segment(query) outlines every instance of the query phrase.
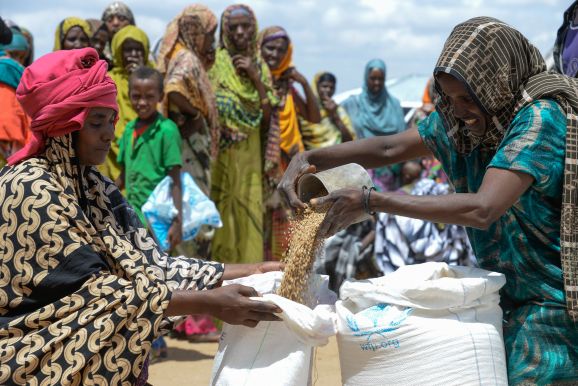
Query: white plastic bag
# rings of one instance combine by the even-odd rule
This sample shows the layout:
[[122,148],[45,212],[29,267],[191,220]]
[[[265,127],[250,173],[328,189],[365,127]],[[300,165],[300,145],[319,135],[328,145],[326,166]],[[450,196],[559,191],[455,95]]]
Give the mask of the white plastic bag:
[[340,299],[336,304],[339,351],[343,384],[348,385],[507,385],[507,378],[502,331],[502,311],[499,305],[499,290],[505,283],[505,277],[501,274],[470,267],[449,266],[444,263],[431,263],[405,266],[385,277],[361,281],[347,281],[340,289]]
[[271,272],[263,274],[255,275],[224,283],[224,285],[235,283],[251,286],[264,296],[256,299],[278,305],[284,311],[280,316],[282,322],[262,322],[254,328],[224,324],[218,351],[215,357],[212,374],[211,385],[219,386],[234,385],[265,385],[269,386],[282,385],[293,386],[308,385],[310,379],[313,347],[328,344],[328,338],[336,334],[332,304],[336,299],[336,295],[327,288],[328,278],[317,275],[312,276],[309,300],[316,305],[313,309],[274,294],[280,283],[282,276],[282,272]]
[[[193,239],[197,234],[202,225],[207,225],[217,228],[222,227],[222,223],[218,212],[215,205],[198,187],[189,173],[181,172],[181,180],[183,200],[182,205],[182,218],[183,222],[182,229],[182,237],[184,241]],[[173,219],[178,213],[173,202],[171,190],[173,181],[171,177],[167,176],[157,185],[143,206],[142,211],[154,234],[160,246],[165,251],[169,249],[168,234]]]

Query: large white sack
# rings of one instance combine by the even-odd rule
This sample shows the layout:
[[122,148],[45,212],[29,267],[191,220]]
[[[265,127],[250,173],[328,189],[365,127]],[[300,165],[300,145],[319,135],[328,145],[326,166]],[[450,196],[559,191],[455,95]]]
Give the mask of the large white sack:
[[505,283],[505,277],[501,274],[470,267],[449,266],[444,263],[433,262],[402,267],[395,272],[384,277],[361,281],[347,281],[340,289],[340,300],[336,303],[338,342],[343,384],[350,385],[508,385],[502,331],[502,311],[499,305],[499,290]]
[[253,287],[264,297],[254,299],[276,304],[284,311],[280,316],[283,322],[262,322],[254,328],[224,324],[219,348],[214,360],[211,385],[221,386],[246,385],[284,385],[291,386],[308,385],[310,381],[313,347],[327,344],[329,337],[335,335],[336,331],[333,309],[333,304],[336,300],[336,294],[328,290],[328,276],[312,275],[308,300],[313,309],[274,294],[279,286],[282,278],[282,272],[270,272],[265,274],[255,275],[223,283],[225,285],[236,283]]

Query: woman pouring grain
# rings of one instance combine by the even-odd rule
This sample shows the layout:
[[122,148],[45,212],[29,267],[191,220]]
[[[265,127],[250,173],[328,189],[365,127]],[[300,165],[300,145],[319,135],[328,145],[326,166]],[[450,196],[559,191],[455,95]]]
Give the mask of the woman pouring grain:
[[[576,144],[578,140],[578,80],[548,73],[540,52],[519,32],[495,18],[478,17],[457,25],[446,42],[434,71],[436,87],[440,95],[436,102],[436,110],[415,129],[387,137],[376,137],[303,153],[294,157],[279,187],[293,208],[305,208],[295,193],[295,182],[304,173],[331,168],[353,161],[371,168],[431,155],[439,158],[457,193],[444,196],[405,196],[358,189],[344,189],[312,201],[313,206],[332,205],[319,231],[321,236],[333,234],[349,225],[363,211],[379,211],[432,221],[466,226],[475,253],[482,268],[506,274],[507,284],[503,289],[501,306],[504,310],[504,332],[510,384],[572,382],[578,381],[578,330],[575,323],[578,318],[577,268],[578,264],[578,228],[571,226],[578,221],[578,193]],[[485,54],[484,62],[476,58],[480,52]]]

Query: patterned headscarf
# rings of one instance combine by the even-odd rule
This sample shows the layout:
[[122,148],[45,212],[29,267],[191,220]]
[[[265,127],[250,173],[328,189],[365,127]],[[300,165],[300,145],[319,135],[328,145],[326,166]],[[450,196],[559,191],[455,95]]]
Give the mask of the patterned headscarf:
[[249,42],[249,46],[247,52],[241,53],[247,56],[254,56],[257,51],[257,41],[258,25],[256,17],[253,11],[249,6],[242,4],[236,4],[227,7],[221,16],[220,35],[220,46],[227,49],[231,56],[240,53],[236,51],[236,48],[232,41],[232,37],[230,35],[230,26],[229,28],[230,17],[234,16],[243,15],[249,17],[252,30],[252,35]]
[[[174,290],[200,290],[210,288],[218,282],[222,274],[222,265],[181,257],[170,257],[163,253],[141,225],[115,185],[91,166],[81,166],[75,152],[76,133],[65,132],[58,136],[48,138],[42,154],[0,171],[0,270],[4,278],[0,283],[0,311],[1,316],[0,339],[11,350],[3,350],[0,384],[83,384],[91,381],[103,385],[134,384],[140,376],[154,338],[171,326],[173,318],[165,318],[164,313]],[[106,63],[99,60],[95,50],[89,48],[82,50],[58,51],[37,60],[25,71],[26,87],[20,90],[19,99],[37,122],[41,113],[62,118],[58,123],[67,127],[65,118],[83,88],[113,90],[114,86],[106,74]],[[57,104],[45,96],[51,85],[59,88],[53,97],[64,102]],[[92,95],[83,107],[100,106],[98,95]],[[19,353],[25,353],[30,360],[24,366]]]
[[88,40],[92,35],[92,31],[90,26],[88,22],[83,19],[75,17],[68,17],[61,22],[58,26],[55,32],[55,39],[53,51],[61,50],[63,45],[64,40],[69,31],[74,27],[80,27],[87,37]]
[[171,21],[168,25],[160,47],[159,53],[158,70],[162,73],[166,73],[170,61],[174,56],[179,48],[183,47],[191,51],[197,55],[201,54],[201,50],[205,42],[205,35],[211,31],[216,29],[218,23],[215,14],[207,7],[200,4],[194,4],[184,8],[182,12]]
[[135,25],[135,19],[133,14],[129,7],[124,3],[120,1],[115,1],[108,6],[104,11],[101,17],[102,21],[106,21],[109,17],[117,15],[126,17],[131,25]]
[[435,107],[443,119],[448,135],[460,153],[468,154],[478,146],[492,150],[496,149],[506,134],[511,122],[520,109],[538,99],[554,98],[566,113],[567,121],[566,154],[561,223],[561,259],[569,314],[574,320],[578,320],[578,118],[578,80],[546,71],[546,65],[540,52],[519,32],[501,21],[487,17],[476,17],[456,26],[450,35],[438,60],[434,73],[444,72],[452,75],[461,81],[481,108],[491,116],[486,133],[481,137],[474,137],[465,132],[454,115],[447,97],[436,84],[440,97]]
[[248,16],[254,32],[251,37],[249,46],[243,55],[251,57],[260,72],[262,82],[268,90],[268,97],[273,105],[278,102],[272,91],[270,73],[268,67],[259,56],[257,46],[257,21],[251,8],[245,5],[233,5],[226,8],[221,18],[220,35],[221,47],[217,50],[215,64],[210,72],[210,78],[216,95],[221,131],[221,146],[227,146],[232,143],[244,140],[253,132],[260,129],[262,117],[261,101],[258,93],[251,80],[244,76],[239,75],[232,61],[232,56],[238,54],[229,36],[229,18],[237,14],[243,14]]
[[168,93],[174,91],[184,96],[195,109],[199,110],[207,122],[210,131],[211,141],[211,155],[214,159],[218,154],[219,128],[215,97],[207,72],[209,69],[204,67],[201,50],[205,43],[206,34],[217,29],[217,19],[207,6],[195,4],[185,8],[168,26],[160,47],[158,69],[164,75],[165,87],[165,98],[163,102],[163,112],[167,117],[169,112],[168,99]]
[[405,130],[405,123],[403,113],[399,101],[389,93],[385,84],[380,93],[375,94],[370,91],[367,85],[370,72],[376,69],[381,71],[386,77],[386,67],[384,62],[380,59],[373,59],[366,64],[363,81],[362,92],[360,95],[350,97],[342,104],[351,118],[353,125],[359,137],[364,138],[375,136],[395,134]]

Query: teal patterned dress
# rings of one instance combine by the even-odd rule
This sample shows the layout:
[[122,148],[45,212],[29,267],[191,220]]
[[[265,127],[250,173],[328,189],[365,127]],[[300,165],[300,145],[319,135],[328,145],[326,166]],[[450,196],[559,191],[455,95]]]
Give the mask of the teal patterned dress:
[[418,130],[425,144],[442,164],[457,193],[476,193],[481,185],[487,168],[498,168],[526,173],[534,178],[533,184],[510,209],[486,230],[468,228],[468,234],[480,267],[505,274],[507,282],[501,293],[501,305],[504,311],[504,336],[508,362],[509,381],[511,385],[527,383],[544,384],[578,381],[578,329],[566,313],[560,257],[560,226],[565,148],[566,118],[560,106],[554,100],[544,99],[532,103],[520,110],[512,122],[503,140],[496,151],[488,151],[478,148],[467,155],[460,155],[448,137],[441,118],[436,111],[421,123]]

